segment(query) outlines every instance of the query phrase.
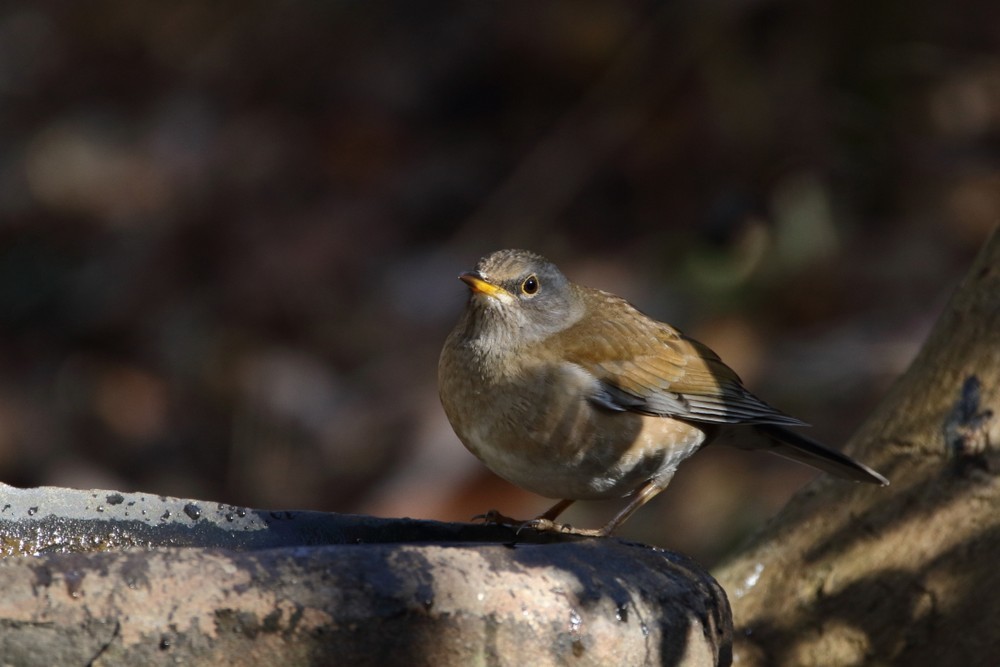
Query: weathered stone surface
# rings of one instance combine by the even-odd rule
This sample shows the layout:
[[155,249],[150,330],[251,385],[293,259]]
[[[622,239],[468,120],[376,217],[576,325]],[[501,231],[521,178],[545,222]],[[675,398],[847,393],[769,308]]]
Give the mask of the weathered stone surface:
[[301,512],[267,512],[143,494],[59,489],[17,489],[0,485],[0,534],[8,557],[0,561],[0,662],[15,665],[255,664],[446,665],[602,665],[615,664],[716,665],[730,662],[731,620],[725,594],[708,574],[683,556],[613,539],[584,539],[525,531],[516,537],[508,528]]

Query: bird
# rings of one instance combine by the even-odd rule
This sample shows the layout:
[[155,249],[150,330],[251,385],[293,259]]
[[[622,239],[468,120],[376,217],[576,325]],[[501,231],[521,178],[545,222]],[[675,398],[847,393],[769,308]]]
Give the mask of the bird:
[[[539,495],[560,500],[548,510],[530,521],[516,521],[494,510],[478,516],[494,523],[608,537],[639,509],[667,486],[681,462],[706,445],[717,443],[770,451],[846,480],[887,485],[885,476],[840,452],[790,429],[807,424],[772,407],[746,389],[738,375],[710,348],[646,314],[618,295],[571,282],[551,261],[530,251],[506,248],[481,257],[473,269],[458,276],[471,291],[466,306],[442,348],[438,369],[439,395],[446,416],[462,444],[499,477]],[[621,510],[600,529],[581,529],[555,523],[560,514],[576,500],[630,498]]]

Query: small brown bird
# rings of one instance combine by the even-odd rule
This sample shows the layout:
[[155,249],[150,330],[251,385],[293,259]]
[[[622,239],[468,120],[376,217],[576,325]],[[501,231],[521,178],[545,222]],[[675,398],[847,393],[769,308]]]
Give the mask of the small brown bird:
[[523,250],[501,250],[481,258],[474,270],[459,276],[472,290],[466,309],[445,343],[439,362],[440,398],[451,425],[465,446],[499,476],[534,493],[562,500],[532,522],[517,522],[492,512],[486,516],[502,523],[524,523],[551,530],[558,515],[576,500],[632,496],[627,505],[599,531],[572,531],[607,536],[668,485],[679,463],[710,442],[721,442],[748,449],[765,449],[846,479],[888,485],[881,474],[841,453],[785,428],[805,424],[764,403],[744,388],[739,377],[713,351],[670,326],[647,316],[618,296],[572,283],[553,264],[539,255]]

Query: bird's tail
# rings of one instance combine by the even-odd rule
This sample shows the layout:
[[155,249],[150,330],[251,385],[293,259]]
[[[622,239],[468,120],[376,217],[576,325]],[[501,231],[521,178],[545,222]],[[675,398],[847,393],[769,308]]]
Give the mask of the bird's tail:
[[763,438],[766,442],[762,447],[758,440],[751,448],[762,448],[782,456],[818,469],[838,477],[855,481],[885,485],[889,485],[889,480],[871,468],[836,450],[830,448],[812,439],[784,427],[770,424],[758,424],[753,427]]

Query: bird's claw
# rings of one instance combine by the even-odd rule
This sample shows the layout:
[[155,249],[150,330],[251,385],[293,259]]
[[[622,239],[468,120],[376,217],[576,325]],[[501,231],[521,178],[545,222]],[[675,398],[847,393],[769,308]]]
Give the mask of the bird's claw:
[[529,529],[541,532],[562,532],[567,526],[562,525],[544,517],[538,517],[536,518],[521,522],[517,529],[518,534],[525,529]]
[[604,530],[594,529],[586,529],[576,528],[569,524],[561,524],[544,517],[539,517],[534,519],[522,522],[517,529],[517,534],[526,528],[541,532],[556,532],[580,536],[600,537],[605,535]]
[[515,529],[515,534],[519,534],[526,529],[542,532],[555,532],[579,536],[596,537],[606,536],[605,530],[599,529],[586,529],[576,528],[569,524],[561,524],[542,516],[527,520],[517,520],[502,514],[496,510],[490,510],[472,517],[472,521],[481,521],[486,525],[497,525]]
[[484,525],[497,525],[515,528],[519,528],[525,522],[520,520],[514,519],[505,515],[494,509],[492,509],[480,514],[476,515],[472,517],[472,521],[482,521]]

